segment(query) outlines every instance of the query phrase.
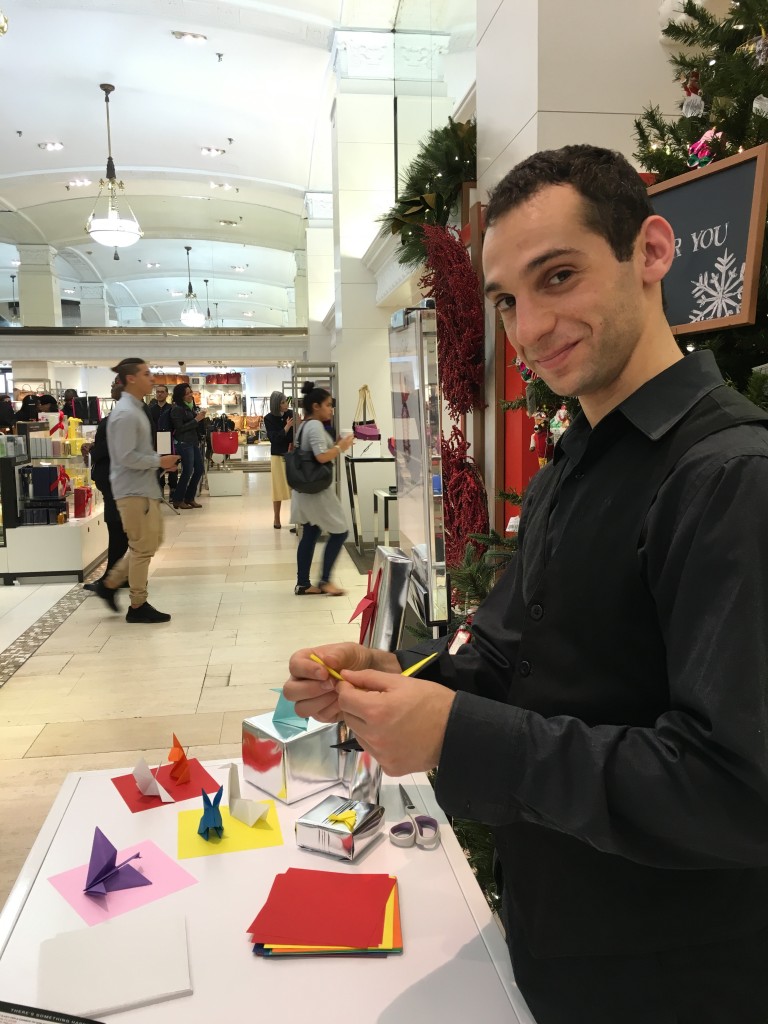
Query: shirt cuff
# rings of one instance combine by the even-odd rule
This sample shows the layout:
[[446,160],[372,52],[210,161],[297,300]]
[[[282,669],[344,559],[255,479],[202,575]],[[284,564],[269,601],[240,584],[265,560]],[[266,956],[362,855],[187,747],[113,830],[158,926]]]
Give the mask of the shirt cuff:
[[501,825],[516,817],[521,807],[514,794],[525,773],[525,747],[522,740],[528,714],[525,710],[472,694],[459,691],[453,703],[446,728],[436,780],[436,795],[438,802],[447,815],[481,821],[489,825]]

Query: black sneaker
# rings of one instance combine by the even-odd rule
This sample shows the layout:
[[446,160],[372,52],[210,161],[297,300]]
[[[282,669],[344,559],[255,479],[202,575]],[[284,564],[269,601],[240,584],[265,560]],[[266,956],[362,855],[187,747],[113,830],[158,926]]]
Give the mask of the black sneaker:
[[146,602],[135,608],[130,606],[126,614],[126,621],[134,623],[158,623],[170,621],[171,615],[167,613],[162,613],[156,609],[147,602]]
[[116,599],[116,591],[107,587],[103,581],[97,581],[94,586],[94,592],[99,597],[109,606],[112,611],[119,612],[119,608]]

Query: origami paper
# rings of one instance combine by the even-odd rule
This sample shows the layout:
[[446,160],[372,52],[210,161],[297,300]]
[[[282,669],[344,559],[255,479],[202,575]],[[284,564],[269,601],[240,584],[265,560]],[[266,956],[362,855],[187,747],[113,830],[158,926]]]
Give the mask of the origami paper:
[[379,569],[375,582],[372,587],[372,570],[368,572],[366,594],[358,604],[349,620],[350,624],[359,615],[361,619],[359,641],[362,645],[366,644],[368,635],[372,631],[378,605],[378,598],[382,577],[382,569]]
[[203,805],[204,809],[198,828],[198,834],[208,841],[211,837],[211,832],[215,832],[219,839],[223,833],[222,815],[219,806],[223,792],[223,786],[220,786],[212,801],[206,791],[202,790]]
[[409,677],[414,675],[437,657],[439,652],[434,652],[418,662],[403,671],[401,674]]
[[183,784],[190,782],[190,774],[189,763],[185,751],[175,733],[173,735],[173,744],[168,755],[168,759],[173,765],[170,772],[170,776],[176,783]]
[[232,763],[229,770],[229,812],[230,816],[237,819],[251,828],[259,820],[266,818],[270,805],[267,801],[258,801],[241,796],[239,775],[237,765]]
[[168,754],[168,760],[171,762],[176,762],[187,758],[183,747],[174,732],[172,735],[172,746]]
[[89,895],[105,895],[109,892],[151,884],[151,880],[134,868],[128,861],[141,858],[140,851],[133,854],[119,864],[116,863],[117,850],[97,826],[95,829],[90,860],[84,890]]
[[228,808],[224,806],[220,807],[224,832],[220,840],[209,842],[197,833],[197,827],[200,816],[199,809],[178,811],[177,841],[177,856],[179,860],[281,846],[284,842],[275,802],[267,799],[268,810],[267,816],[250,827],[232,816]]
[[279,695],[277,704],[273,713],[273,723],[293,731],[306,731],[308,724],[308,719],[303,718],[296,714],[294,703],[286,699],[283,695],[281,690],[278,690]]
[[142,795],[159,797],[162,803],[173,802],[173,798],[159,783],[144,759],[140,759],[133,771],[133,777],[139,790]]
[[106,898],[94,898],[84,893],[89,865],[84,864],[49,878],[53,886],[87,925],[93,926],[158,900],[163,897],[197,883],[197,879],[151,841],[134,844],[118,853],[119,861],[137,852],[141,852],[141,860],[146,876],[152,880],[152,885],[110,892]]
[[[101,1020],[105,1015],[192,994],[185,916],[173,903],[159,903],[98,927],[58,933],[40,944],[38,966],[38,1000],[46,1007],[64,1006],[68,1016],[43,1012],[37,1020],[75,1020],[70,1014]],[[0,1007],[0,1021],[4,1019]]]
[[[190,773],[189,783],[178,782],[170,776],[175,764],[164,764],[156,771],[155,780],[170,796],[173,802],[199,799],[201,788],[212,794],[216,792],[220,786],[203,767],[196,758],[188,758],[187,762]],[[140,792],[133,775],[129,774],[112,778],[112,782],[133,814],[134,813],[163,806],[160,796],[145,795]]]
[[349,829],[351,833],[355,827],[357,815],[354,810],[348,810],[338,814],[332,814],[328,816],[328,821],[345,824]]

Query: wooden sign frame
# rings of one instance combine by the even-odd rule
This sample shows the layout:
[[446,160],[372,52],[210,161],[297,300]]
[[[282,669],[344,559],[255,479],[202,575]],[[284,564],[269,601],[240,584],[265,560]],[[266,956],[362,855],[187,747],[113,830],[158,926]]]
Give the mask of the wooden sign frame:
[[763,144],[738,154],[715,162],[695,172],[688,172],[648,188],[648,194],[652,197],[660,193],[689,186],[707,177],[718,174],[736,165],[749,161],[756,162],[750,214],[741,307],[739,313],[728,316],[670,325],[675,335],[699,333],[755,323],[760,269],[768,207],[768,144]]

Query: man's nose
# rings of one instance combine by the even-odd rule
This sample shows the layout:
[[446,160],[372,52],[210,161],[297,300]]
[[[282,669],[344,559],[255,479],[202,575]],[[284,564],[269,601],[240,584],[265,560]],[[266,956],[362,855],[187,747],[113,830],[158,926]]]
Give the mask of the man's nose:
[[554,330],[556,319],[553,311],[547,304],[518,298],[515,311],[514,338],[509,339],[516,345],[525,350],[531,347],[535,348],[538,342]]

